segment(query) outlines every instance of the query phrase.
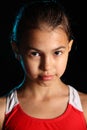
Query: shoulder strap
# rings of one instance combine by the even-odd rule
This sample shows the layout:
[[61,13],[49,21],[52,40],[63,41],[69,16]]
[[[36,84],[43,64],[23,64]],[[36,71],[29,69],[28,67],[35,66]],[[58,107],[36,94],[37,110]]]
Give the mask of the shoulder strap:
[[6,104],[6,114],[10,112],[14,107],[14,106],[18,104],[17,93],[18,92],[14,91],[9,95],[8,94],[6,101],[7,99]]
[[69,85],[70,92],[70,96],[69,103],[73,106],[80,111],[84,111],[82,109],[82,107],[79,95],[76,89],[70,86]]

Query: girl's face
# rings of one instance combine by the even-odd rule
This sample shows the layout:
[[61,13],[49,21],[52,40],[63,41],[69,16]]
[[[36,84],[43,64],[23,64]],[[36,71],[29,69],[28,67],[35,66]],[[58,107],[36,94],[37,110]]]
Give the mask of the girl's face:
[[20,46],[20,51],[21,53],[24,66],[27,76],[29,79],[30,80],[38,82],[46,82],[50,81],[50,82],[54,81],[62,76],[66,68],[69,51],[70,51],[72,43],[72,39],[69,43],[66,33],[60,28],[57,28],[53,30],[49,29],[50,28],[46,28],[41,30],[39,29],[35,29],[29,32],[27,32],[26,39],[23,38],[21,48]]

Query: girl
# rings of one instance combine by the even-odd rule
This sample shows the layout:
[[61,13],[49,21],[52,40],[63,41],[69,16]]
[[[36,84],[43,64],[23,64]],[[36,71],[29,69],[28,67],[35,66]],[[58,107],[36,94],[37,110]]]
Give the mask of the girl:
[[87,130],[87,95],[79,92],[73,87],[69,85],[64,83],[61,79],[66,69],[67,64],[68,60],[69,54],[71,50],[73,42],[69,21],[67,16],[64,10],[58,2],[54,1],[36,1],[31,3],[30,3],[23,7],[19,12],[16,18],[12,33],[11,40],[12,47],[16,57],[19,61],[24,69],[25,77],[21,87],[12,91],[9,95],[4,98],[0,99],[0,124],[1,129],[8,130],[66,130]]

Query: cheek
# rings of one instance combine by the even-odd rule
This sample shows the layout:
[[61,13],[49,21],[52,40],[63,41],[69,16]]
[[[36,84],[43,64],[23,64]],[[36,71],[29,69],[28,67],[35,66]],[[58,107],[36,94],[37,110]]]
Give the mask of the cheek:
[[24,60],[24,64],[25,70],[28,75],[32,75],[33,76],[37,74],[38,72],[38,66],[37,62],[33,62],[30,60]]
[[56,65],[57,71],[57,75],[58,73],[59,77],[61,77],[65,71],[67,64],[68,56],[66,56],[62,57],[59,61],[58,59],[58,63],[56,64],[57,66]]

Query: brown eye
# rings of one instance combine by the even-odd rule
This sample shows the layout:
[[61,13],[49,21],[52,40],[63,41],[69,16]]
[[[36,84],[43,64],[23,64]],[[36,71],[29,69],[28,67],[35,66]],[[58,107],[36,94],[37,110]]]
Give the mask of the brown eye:
[[31,55],[34,56],[39,56],[41,55],[37,52],[31,52]]
[[55,55],[61,55],[63,53],[60,51],[55,51]]

